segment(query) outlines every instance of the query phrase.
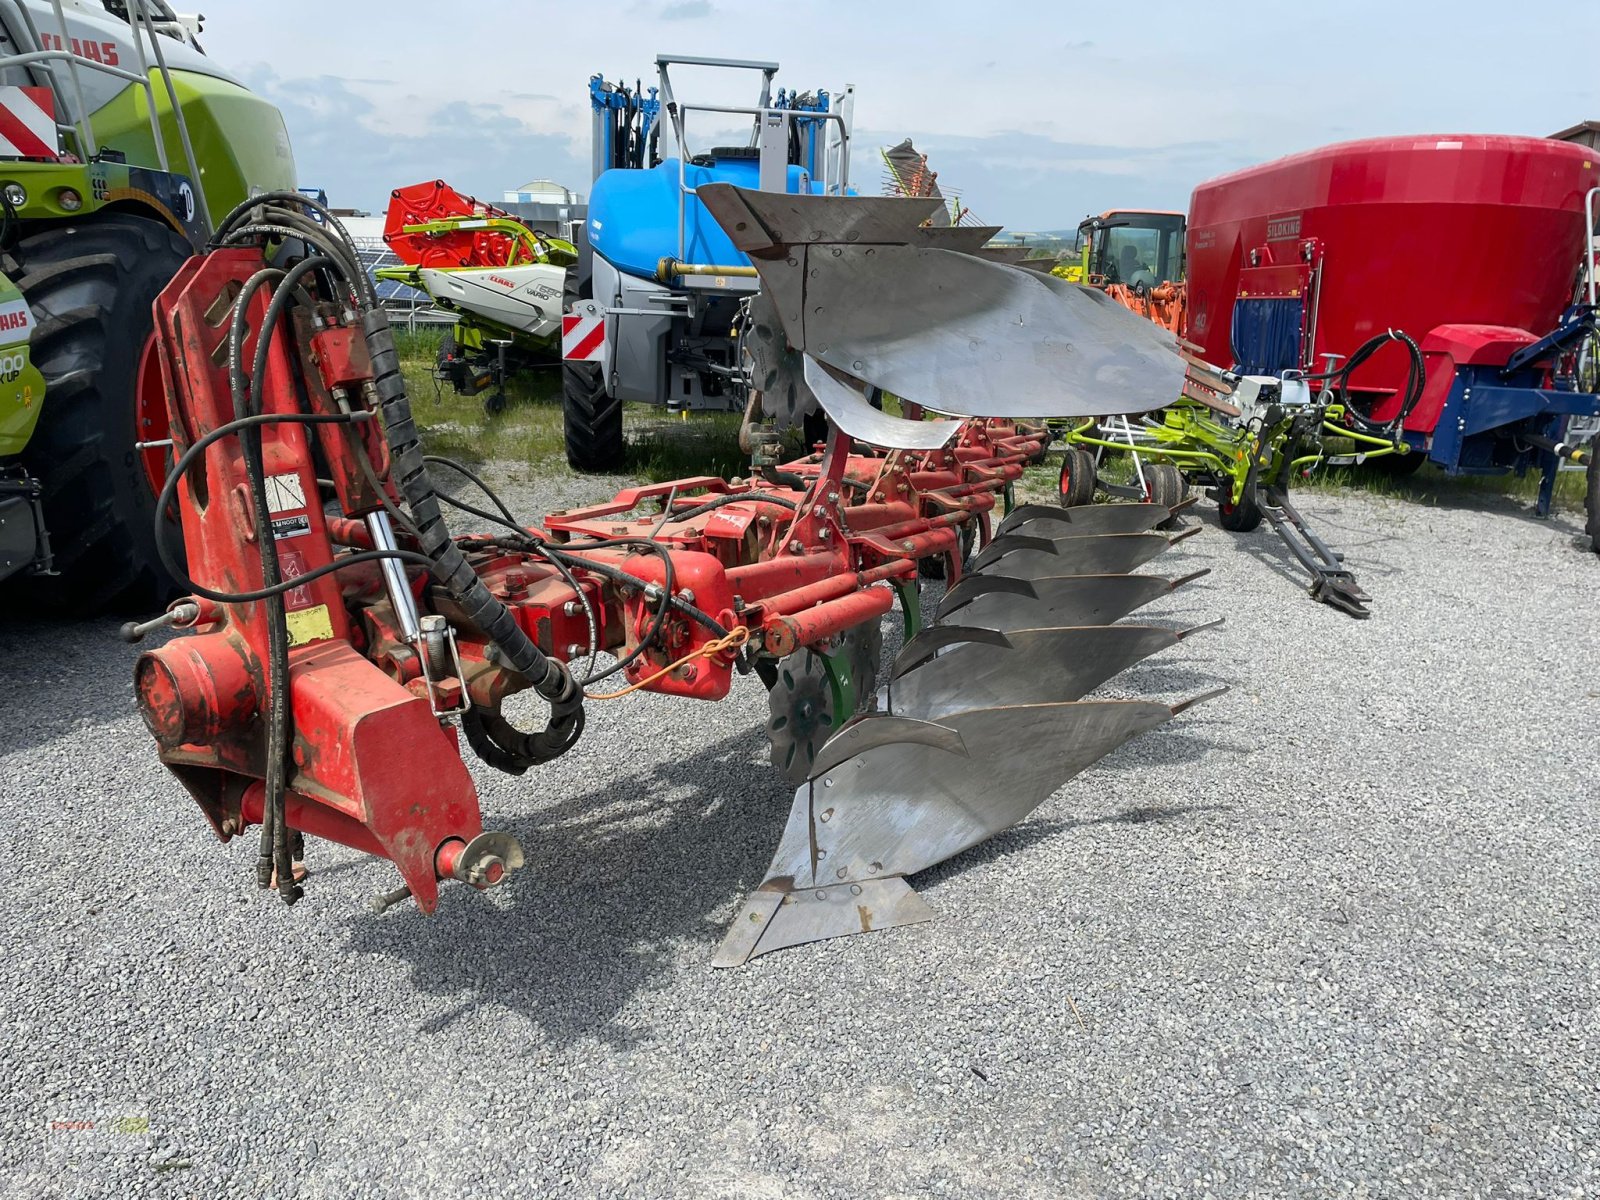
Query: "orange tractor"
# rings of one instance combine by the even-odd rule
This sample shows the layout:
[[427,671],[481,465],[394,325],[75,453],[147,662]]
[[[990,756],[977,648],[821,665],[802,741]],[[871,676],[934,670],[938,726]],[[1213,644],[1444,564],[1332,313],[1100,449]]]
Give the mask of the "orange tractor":
[[1054,275],[1101,289],[1124,306],[1176,334],[1181,333],[1186,311],[1186,290],[1184,282],[1186,216],[1181,212],[1142,210],[1112,210],[1084,220],[1079,226],[1074,249],[1079,259],[1055,268]]

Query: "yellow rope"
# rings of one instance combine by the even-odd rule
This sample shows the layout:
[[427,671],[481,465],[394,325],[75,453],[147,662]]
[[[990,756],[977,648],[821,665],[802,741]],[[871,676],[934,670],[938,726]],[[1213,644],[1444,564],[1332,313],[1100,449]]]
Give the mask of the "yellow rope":
[[723,637],[711,640],[696,650],[663,668],[646,678],[616,692],[601,694],[585,693],[585,699],[599,701],[618,699],[646,687],[696,659],[709,658],[729,650],[735,650],[747,643],[751,635],[748,627],[738,626]]

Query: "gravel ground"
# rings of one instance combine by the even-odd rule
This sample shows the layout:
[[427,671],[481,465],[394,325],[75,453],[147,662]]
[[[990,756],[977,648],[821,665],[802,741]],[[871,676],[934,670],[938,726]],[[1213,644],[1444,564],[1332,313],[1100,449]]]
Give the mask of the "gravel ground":
[[[1009,834],[916,879],[938,922],[796,949],[719,973],[707,961],[741,895],[761,877],[790,801],[764,760],[763,694],[750,678],[719,706],[658,698],[595,707],[582,748],[519,781],[477,769],[487,824],[515,831],[530,865],[493,896],[450,893],[437,916],[366,914],[361,902],[394,883],[383,864],[314,844],[309,896],[291,912],[254,891],[249,844],[218,849],[154,753],[130,703],[131,652],[108,623],[0,627],[3,729],[0,1009],[0,1191],[9,1196],[880,1196],[1585,1196],[1600,1190],[1595,746],[1600,740],[1600,560],[1581,548],[1571,518],[1544,525],[1514,512],[1415,507],[1356,494],[1308,493],[1303,506],[1347,556],[1376,603],[1362,624],[1300,596],[1269,531],[1238,539],[1209,526],[1151,568],[1214,574],[1150,612],[1165,622],[1228,621],[1141,668],[1118,687],[1175,699],[1227,682],[1233,690],[1105,759]],[[91,1134],[47,1122],[147,1116],[151,1133]],[[524,485],[517,505],[551,507],[594,497]]]

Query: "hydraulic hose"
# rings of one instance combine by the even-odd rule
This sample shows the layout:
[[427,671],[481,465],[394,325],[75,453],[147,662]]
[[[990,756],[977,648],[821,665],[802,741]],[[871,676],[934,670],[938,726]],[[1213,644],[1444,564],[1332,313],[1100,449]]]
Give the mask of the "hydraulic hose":
[[386,313],[369,306],[360,315],[375,378],[374,385],[391,453],[391,473],[410,509],[421,550],[468,621],[495,644],[504,663],[527,681],[552,707],[545,729],[533,732],[518,731],[496,712],[471,708],[462,719],[471,746],[490,764],[515,775],[558,756],[576,744],[584,725],[583,694],[564,665],[540,651],[501,602],[483,584],[450,534],[429,478]]
[[[1324,381],[1338,396],[1355,426],[1367,433],[1389,435],[1401,429],[1421,399],[1425,387],[1426,369],[1424,360],[1418,344],[1406,332],[1390,329],[1367,340],[1340,366],[1332,370],[1303,376],[1307,381]],[[1404,389],[1401,410],[1387,423],[1376,422],[1355,410],[1348,400],[1349,380],[1354,371],[1390,342],[1400,342],[1406,349],[1409,357],[1407,381]]]

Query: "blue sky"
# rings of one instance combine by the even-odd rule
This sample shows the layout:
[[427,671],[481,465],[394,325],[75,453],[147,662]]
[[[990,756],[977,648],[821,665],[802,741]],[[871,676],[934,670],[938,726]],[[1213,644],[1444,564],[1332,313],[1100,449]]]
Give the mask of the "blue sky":
[[[1193,185],[1218,173],[1301,149],[1355,137],[1431,132],[1548,133],[1600,114],[1600,0],[1536,0],[1520,5],[1480,0],[1317,0],[1078,3],[1038,0],[983,4],[892,0],[618,0],[610,4],[524,2],[489,6],[401,0],[277,0],[272,5],[216,0],[205,5],[207,50],[284,109],[303,184],[324,186],[336,204],[381,211],[390,188],[437,177],[490,200],[529,178],[548,178],[589,190],[589,76],[647,77],[657,52],[778,60],[780,81],[805,89],[856,85],[857,154],[911,135],[980,219],[1022,230],[1072,227],[1086,213],[1113,207],[1184,208]],[[678,82],[679,97],[751,103],[754,88],[691,84]],[[870,161],[856,182],[876,187],[879,172]]]

